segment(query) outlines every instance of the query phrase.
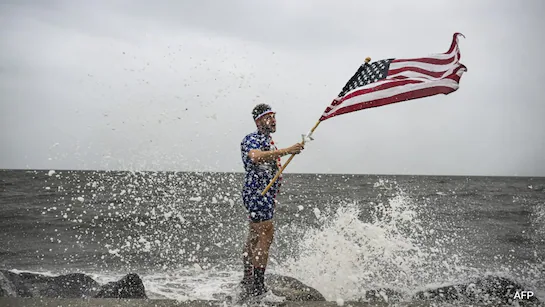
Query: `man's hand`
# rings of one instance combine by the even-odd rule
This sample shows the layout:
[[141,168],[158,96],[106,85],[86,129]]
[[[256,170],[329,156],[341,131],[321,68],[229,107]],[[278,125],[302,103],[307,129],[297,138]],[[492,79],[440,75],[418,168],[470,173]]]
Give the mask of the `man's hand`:
[[286,149],[287,154],[298,154],[304,149],[304,145],[301,143],[297,143],[287,148]]

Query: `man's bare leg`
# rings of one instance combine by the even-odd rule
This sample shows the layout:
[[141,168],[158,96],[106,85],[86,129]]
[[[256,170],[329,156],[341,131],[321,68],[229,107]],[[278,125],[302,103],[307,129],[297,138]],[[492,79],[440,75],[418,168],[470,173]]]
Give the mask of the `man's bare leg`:
[[272,220],[268,220],[263,222],[255,223],[250,224],[251,231],[257,235],[257,240],[254,241],[252,245],[252,261],[254,268],[254,285],[257,292],[262,292],[264,289],[264,276],[268,261],[269,255],[269,251],[274,235],[274,225]]
[[244,246],[243,253],[243,261],[244,273],[243,277],[242,284],[246,287],[253,284],[253,270],[254,268],[252,260],[253,256],[253,251],[254,247],[257,243],[257,234],[253,231],[250,222],[249,229],[247,239]]

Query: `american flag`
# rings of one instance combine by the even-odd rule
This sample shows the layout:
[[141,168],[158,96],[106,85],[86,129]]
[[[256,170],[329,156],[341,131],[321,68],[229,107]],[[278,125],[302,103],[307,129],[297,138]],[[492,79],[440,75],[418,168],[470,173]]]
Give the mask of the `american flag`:
[[436,54],[421,58],[399,59],[386,59],[361,65],[357,71],[347,83],[339,94],[326,109],[319,120],[322,121],[343,114],[369,108],[377,107],[389,104],[441,94],[448,94],[457,90],[463,73],[467,71],[466,67],[459,62],[461,56],[458,44],[458,36],[463,35],[455,32],[450,48],[446,53]]

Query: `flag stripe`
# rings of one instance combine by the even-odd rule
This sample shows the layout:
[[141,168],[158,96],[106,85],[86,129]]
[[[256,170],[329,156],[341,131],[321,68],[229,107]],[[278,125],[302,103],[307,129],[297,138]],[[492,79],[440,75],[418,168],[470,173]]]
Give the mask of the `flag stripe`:
[[[438,80],[448,78],[457,81],[458,83],[461,76],[458,70],[458,69],[453,72],[451,72],[448,76],[436,79]],[[395,79],[400,80],[406,79],[410,79],[411,77],[405,76],[396,76]],[[459,67],[460,70],[464,69],[466,67]],[[426,78],[411,78],[413,79],[424,79]]]
[[392,75],[393,76],[388,76],[388,79],[396,79],[411,78],[420,79],[437,80],[448,77],[452,74],[456,73],[461,69],[466,69],[464,65],[460,64],[457,64],[457,66],[453,67],[447,71],[441,74],[441,76],[437,77],[433,77],[428,74],[424,72],[410,71],[404,71],[400,73]]
[[398,69],[390,70],[388,76],[388,80],[399,75],[410,77],[421,78],[426,78],[432,80],[436,79],[440,79],[451,74],[464,66],[460,64],[456,64],[456,66],[450,66],[447,71],[442,71],[436,72],[414,67],[407,67]]
[[460,52],[457,50],[456,54],[439,54],[433,55],[433,57],[414,58],[408,59],[395,59],[391,62],[393,63],[414,62],[415,62],[431,64],[438,65],[446,65],[450,63],[454,62],[460,59]]
[[402,68],[391,70],[390,71],[388,76],[393,75],[402,74],[408,72],[413,72],[433,78],[439,78],[443,76],[446,72],[447,71],[431,71],[416,67],[408,66]]
[[438,72],[445,71],[451,68],[457,62],[453,61],[447,65],[437,65],[425,63],[417,62],[390,63],[390,71],[394,71],[400,69],[408,67],[412,67],[433,72]]

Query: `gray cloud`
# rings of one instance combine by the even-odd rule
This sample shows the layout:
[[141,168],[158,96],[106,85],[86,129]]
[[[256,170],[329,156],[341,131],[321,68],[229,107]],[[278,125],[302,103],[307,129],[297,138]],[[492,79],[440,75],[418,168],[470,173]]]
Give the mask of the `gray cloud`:
[[461,40],[462,61],[470,69],[462,78],[460,90],[448,96],[436,96],[343,115],[323,122],[315,133],[316,140],[285,171],[292,172],[523,175],[545,175],[545,125],[542,120],[544,112],[539,82],[544,79],[539,58],[545,42],[540,30],[544,25],[544,4],[540,1],[424,1],[417,3],[393,1],[368,5],[360,1],[236,1],[110,1],[4,1],[0,6],[0,89],[1,133],[0,168],[65,168],[241,171],[239,144],[243,136],[254,129],[249,112],[254,105],[265,100],[278,110],[279,129],[274,138],[283,147],[300,140],[300,134],[307,132],[364,58],[411,57],[446,51],[453,32],[462,32],[468,38]]

